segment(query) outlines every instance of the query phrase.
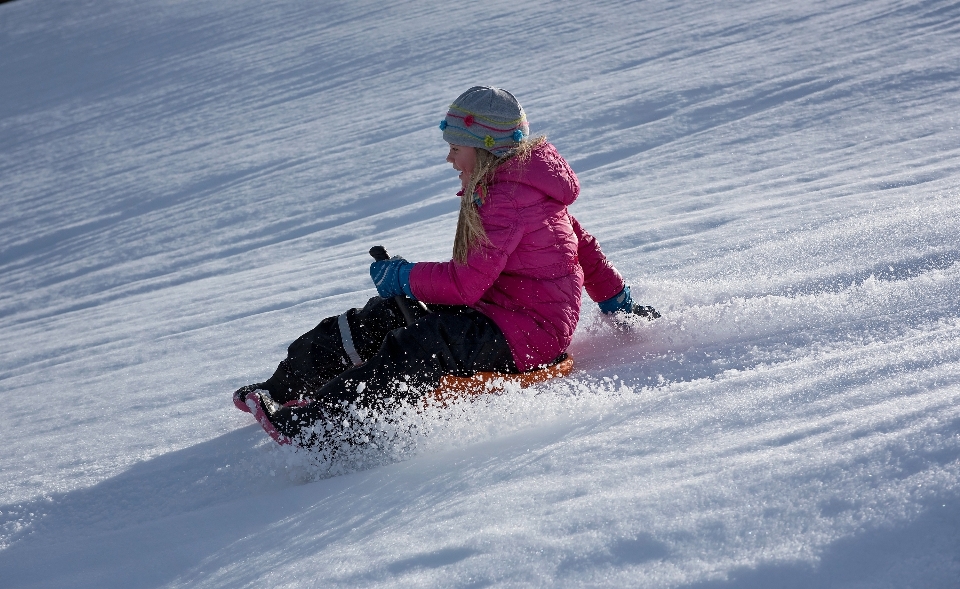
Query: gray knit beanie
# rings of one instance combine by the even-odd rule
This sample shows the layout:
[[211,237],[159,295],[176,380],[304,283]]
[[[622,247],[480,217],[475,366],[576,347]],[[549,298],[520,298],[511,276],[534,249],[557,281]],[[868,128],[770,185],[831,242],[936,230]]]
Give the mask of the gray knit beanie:
[[485,149],[499,156],[504,155],[518,146],[521,141],[529,135],[529,128],[523,108],[512,94],[501,88],[476,86],[461,94],[450,106],[445,118],[440,124],[444,139],[447,143]]

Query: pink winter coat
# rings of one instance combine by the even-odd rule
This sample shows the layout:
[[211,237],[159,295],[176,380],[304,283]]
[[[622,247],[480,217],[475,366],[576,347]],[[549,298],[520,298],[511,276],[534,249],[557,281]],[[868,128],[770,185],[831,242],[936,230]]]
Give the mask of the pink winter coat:
[[584,284],[592,300],[601,301],[616,296],[625,285],[621,276],[605,258],[595,239],[582,229],[566,209],[579,195],[579,183],[573,171],[552,145],[545,143],[534,150],[529,161],[523,164],[510,160],[497,170],[479,212],[489,242],[473,249],[465,265],[454,262],[424,262],[415,264],[410,275],[410,286],[415,297],[428,304],[468,305],[489,317],[503,331],[518,369],[525,371],[554,360],[569,346],[579,318],[581,291]]

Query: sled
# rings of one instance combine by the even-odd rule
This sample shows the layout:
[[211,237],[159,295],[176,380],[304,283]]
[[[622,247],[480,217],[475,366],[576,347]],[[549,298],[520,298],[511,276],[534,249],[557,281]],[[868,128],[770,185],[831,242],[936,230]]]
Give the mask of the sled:
[[568,354],[563,354],[557,361],[545,367],[515,374],[492,372],[477,372],[470,376],[464,377],[449,375],[444,375],[436,389],[426,395],[425,402],[439,404],[444,407],[450,402],[466,399],[471,399],[483,394],[501,394],[508,385],[518,386],[524,388],[556,378],[568,376],[572,371],[574,366],[573,358]]
[[[436,389],[424,396],[423,400],[424,406],[437,405],[444,407],[453,402],[472,399],[481,395],[502,393],[510,385],[524,388],[553,379],[567,376],[572,372],[574,365],[572,356],[563,353],[554,363],[541,368],[515,374],[491,372],[477,372],[467,377],[444,375]],[[267,434],[281,446],[296,444],[293,439],[280,432],[269,417],[283,407],[308,404],[310,401],[298,400],[290,401],[282,406],[273,400],[267,391],[260,389],[256,384],[243,387],[234,393],[234,403],[238,409],[251,413]]]

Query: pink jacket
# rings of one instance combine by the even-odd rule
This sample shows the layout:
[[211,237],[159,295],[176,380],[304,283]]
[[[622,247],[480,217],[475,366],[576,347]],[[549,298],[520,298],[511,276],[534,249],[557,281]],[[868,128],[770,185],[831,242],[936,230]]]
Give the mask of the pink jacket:
[[584,285],[593,301],[601,301],[616,296],[624,286],[622,277],[603,255],[595,239],[583,230],[566,209],[579,195],[579,183],[573,171],[552,145],[546,142],[534,151],[526,164],[509,161],[496,172],[479,213],[489,242],[471,251],[465,266],[452,261],[416,263],[410,274],[411,290],[418,299],[427,303],[471,306],[493,320],[504,333],[518,368],[522,371],[553,361],[569,346],[579,318],[581,290]]

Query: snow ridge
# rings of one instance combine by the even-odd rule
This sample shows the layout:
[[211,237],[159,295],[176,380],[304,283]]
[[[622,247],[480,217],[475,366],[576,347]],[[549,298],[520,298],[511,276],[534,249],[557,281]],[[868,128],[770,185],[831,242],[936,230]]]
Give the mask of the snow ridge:
[[[0,369],[4,406],[0,423],[0,577],[5,587],[684,587],[955,587],[960,576],[960,106],[960,5],[950,0],[828,0],[800,3],[624,1],[521,3],[493,0],[479,8],[425,0],[397,2],[81,2],[20,0],[0,5]],[[268,376],[291,341],[319,321],[372,297],[367,250],[377,242],[413,261],[448,259],[456,217],[456,185],[436,126],[451,98],[476,83],[500,84],[519,96],[535,133],[546,133],[578,174],[584,191],[572,210],[625,275],[638,301],[662,311],[660,320],[617,326],[587,302],[571,349],[578,367],[573,378],[444,408],[410,408],[384,429],[385,443],[333,459],[277,447],[229,401],[232,389]]]

